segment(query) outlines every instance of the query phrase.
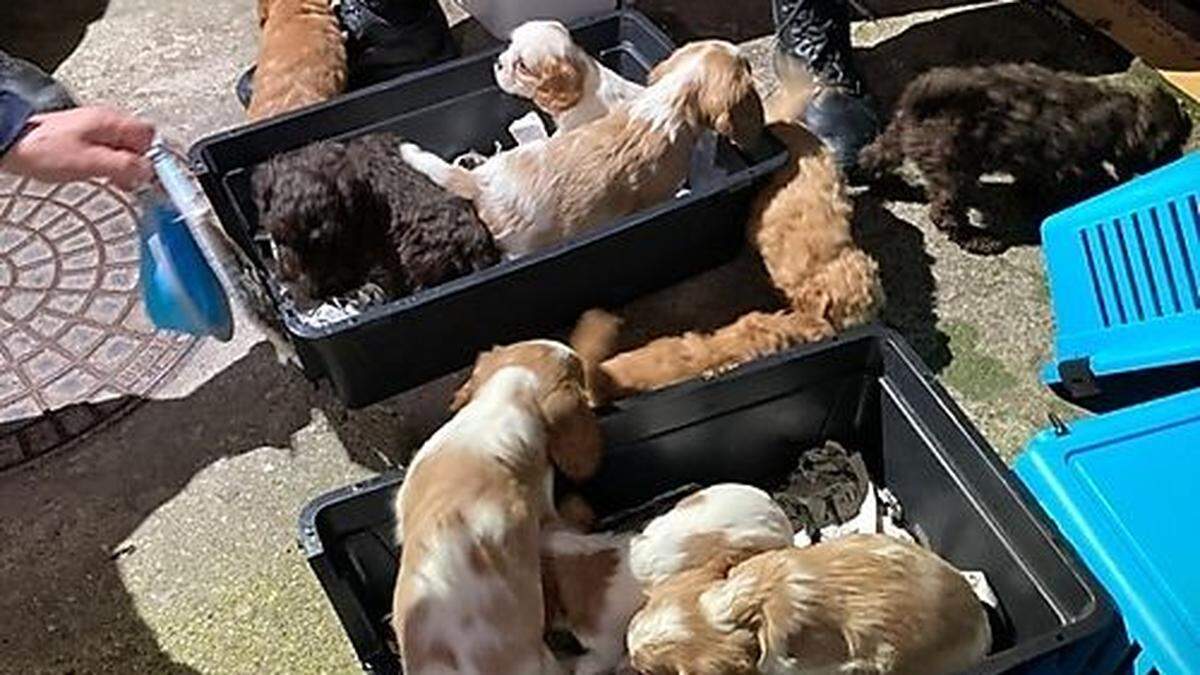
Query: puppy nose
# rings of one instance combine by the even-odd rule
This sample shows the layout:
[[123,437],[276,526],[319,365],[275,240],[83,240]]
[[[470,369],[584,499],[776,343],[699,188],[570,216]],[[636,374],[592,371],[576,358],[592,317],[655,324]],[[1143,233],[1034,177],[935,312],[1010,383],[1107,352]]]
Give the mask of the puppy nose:
[[502,66],[501,62],[499,58],[498,58],[494,60],[493,65],[494,69],[497,71],[501,70]]

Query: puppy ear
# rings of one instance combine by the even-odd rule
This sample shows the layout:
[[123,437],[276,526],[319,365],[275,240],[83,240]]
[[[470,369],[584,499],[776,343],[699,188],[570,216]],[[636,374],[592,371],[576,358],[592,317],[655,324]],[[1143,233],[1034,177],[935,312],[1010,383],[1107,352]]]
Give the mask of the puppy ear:
[[584,481],[592,476],[598,468],[603,451],[603,440],[598,422],[583,391],[577,384],[569,383],[550,393],[542,402],[542,410],[548,425],[547,451],[550,460],[566,477],[576,482]]
[[749,64],[744,58],[739,56],[730,77],[714,77],[707,87],[701,105],[712,121],[713,129],[719,134],[728,138],[741,148],[751,148],[758,142],[764,130],[764,112],[762,102],[755,88]]
[[473,397],[476,389],[475,374],[473,371],[468,378],[454,393],[450,406],[450,412],[455,413],[462,409]]
[[533,99],[538,107],[550,113],[559,113],[574,107],[582,99],[586,67],[574,56],[555,56],[544,60],[537,68],[533,75],[536,80]]

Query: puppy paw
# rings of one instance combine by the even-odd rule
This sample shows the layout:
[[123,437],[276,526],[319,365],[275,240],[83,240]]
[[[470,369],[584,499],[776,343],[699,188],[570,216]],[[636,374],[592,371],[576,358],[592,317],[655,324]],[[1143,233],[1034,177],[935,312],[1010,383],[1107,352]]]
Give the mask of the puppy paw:
[[596,513],[585,499],[577,493],[570,493],[561,498],[556,507],[561,521],[577,531],[582,532],[590,532],[593,528],[597,519]]
[[424,158],[425,152],[416,144],[409,142],[401,143],[399,150],[401,159],[414,168],[419,168]]

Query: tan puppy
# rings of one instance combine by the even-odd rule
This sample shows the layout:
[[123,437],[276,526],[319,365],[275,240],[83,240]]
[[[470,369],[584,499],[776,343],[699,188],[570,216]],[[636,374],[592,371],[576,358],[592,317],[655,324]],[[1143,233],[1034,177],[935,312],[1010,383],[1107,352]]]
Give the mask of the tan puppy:
[[247,112],[249,120],[259,120],[332,98],[343,92],[347,78],[346,56],[343,37],[328,0],[258,0],[259,21],[262,32],[258,59],[253,81],[253,93]]
[[566,132],[604,116],[618,105],[634,100],[645,89],[640,85],[629,81],[603,65],[574,43],[567,28],[559,21],[529,21],[512,31],[510,46],[495,61],[495,79],[502,90],[512,95],[532,100],[537,107],[552,117],[555,124],[555,134]]
[[[841,176],[830,154],[815,136],[797,125],[778,121],[767,128],[788,147],[791,161],[776,173],[756,199],[747,226],[748,241],[759,253],[770,278],[785,300],[786,308],[776,312],[751,312],[712,333],[689,333],[657,339],[635,350],[622,353],[602,362],[596,388],[612,398],[660,388],[695,377],[711,376],[801,343],[817,341],[874,319],[885,300],[876,262],[855,244],[851,235],[851,207]],[[803,99],[802,93],[768,99],[769,114],[782,118],[799,112]],[[592,313],[580,319],[593,327],[586,331],[602,330],[609,320]]]
[[454,672],[523,675],[558,672],[558,666],[543,643],[543,601],[539,568],[541,524],[554,521],[551,460],[570,476],[587,477],[599,460],[600,436],[584,390],[583,369],[578,357],[566,346],[548,341],[533,341],[496,349],[479,357],[473,375],[456,396],[457,414],[422,446],[413,460],[396,500],[397,538],[403,544],[393,606],[393,624],[406,674]]
[[699,134],[709,128],[744,146],[757,143],[762,131],[763,109],[755,89],[748,62],[731,43],[707,40],[684,46],[652,71],[648,88],[635,101],[618,106],[608,115],[563,134],[502,152],[471,171],[450,164],[410,143],[401,148],[405,160],[443,187],[474,202],[482,220],[487,224],[501,250],[510,255],[526,254],[671,198],[687,176],[692,149]]
[[680,631],[658,633],[654,639],[634,641],[631,629],[630,650],[633,667],[645,674],[697,675],[839,673],[938,675],[959,672],[983,660],[991,644],[990,628],[982,606],[964,578],[940,557],[915,545],[882,535],[856,535],[803,548],[785,548],[759,554],[732,568],[727,578],[713,582],[693,575],[674,578],[659,590],[670,595],[682,617]]
[[576,675],[594,675],[619,669],[625,660],[626,633],[632,617],[644,604],[646,589],[672,575],[697,567],[726,569],[735,562],[762,551],[791,544],[793,532],[785,514],[765,492],[747,485],[723,484],[707,488],[683,500],[670,511],[655,519],[639,535],[615,534],[579,534],[563,530],[550,531],[543,535],[543,584],[549,625],[570,630],[588,651],[574,666]]

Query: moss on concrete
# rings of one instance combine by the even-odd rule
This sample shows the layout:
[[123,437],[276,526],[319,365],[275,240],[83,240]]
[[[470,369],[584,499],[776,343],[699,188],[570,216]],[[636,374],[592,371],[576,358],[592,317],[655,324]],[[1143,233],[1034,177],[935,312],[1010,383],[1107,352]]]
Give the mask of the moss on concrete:
[[173,659],[205,673],[250,674],[279,673],[361,673],[353,651],[332,609],[298,552],[293,558],[275,560],[272,564],[247,570],[244,576],[228,579],[213,589],[208,597],[173,607],[156,616],[146,617],[148,623],[155,628],[160,645]]
[[948,322],[942,327],[949,338],[949,348],[953,359],[943,373],[944,379],[963,395],[977,401],[993,400],[1010,391],[1017,383],[1017,378],[1009,372],[1002,361],[987,354],[980,345],[979,330],[970,323]]

